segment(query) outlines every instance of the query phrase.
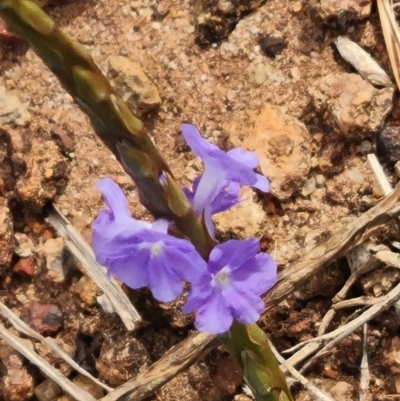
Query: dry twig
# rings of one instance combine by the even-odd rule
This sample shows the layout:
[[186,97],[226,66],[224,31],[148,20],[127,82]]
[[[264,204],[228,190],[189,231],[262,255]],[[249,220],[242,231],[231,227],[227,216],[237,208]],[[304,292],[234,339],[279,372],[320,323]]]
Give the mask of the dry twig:
[[385,42],[391,64],[393,73],[397,84],[398,88],[400,88],[400,34],[393,8],[393,0],[377,0],[379,15],[380,19]]
[[336,311],[341,309],[359,307],[364,307],[373,305],[380,302],[380,298],[376,298],[364,296],[356,298],[355,298],[339,302],[333,305],[333,309]]
[[368,325],[364,323],[363,328],[363,354],[360,369],[361,373],[360,382],[360,394],[359,401],[366,401],[367,399],[368,387],[369,389],[370,375],[368,361],[367,343],[368,333]]
[[375,154],[368,154],[367,157],[369,163],[371,168],[374,173],[377,180],[384,194],[385,195],[386,195],[390,194],[393,190],[393,189],[380,163]]
[[24,322],[12,311],[5,305],[0,301],[0,312],[14,327],[18,331],[29,337],[33,338],[40,341],[43,344],[52,350],[65,361],[74,369],[81,374],[85,376],[108,392],[114,390],[98,380],[85,370],[78,365],[74,360],[59,347],[53,339],[44,337],[32,329]]
[[70,381],[50,364],[26,345],[22,340],[14,335],[1,324],[0,325],[0,335],[9,345],[28,359],[32,363],[39,367],[39,368],[45,375],[56,383],[67,393],[77,400],[82,401],[96,401],[96,399],[89,393]]
[[332,397],[321,390],[313,384],[302,375],[294,368],[281,356],[271,342],[270,347],[276,358],[283,368],[285,370],[295,379],[300,382],[313,397],[320,401],[336,401]]
[[128,381],[101,399],[100,401],[140,401],[150,396],[163,385],[197,361],[199,360],[219,344],[219,340],[214,336],[203,333],[194,333],[177,345],[171,348],[161,359],[151,366],[148,370],[137,377]]
[[335,233],[326,241],[322,243],[304,255],[295,263],[290,267],[285,269],[276,286],[266,296],[266,310],[272,309],[280,302],[296,290],[300,284],[313,275],[324,266],[343,256],[360,244],[364,242],[372,235],[384,225],[392,219],[400,215],[400,185],[397,185],[394,191],[389,195],[385,197],[372,208],[359,217],[345,231],[341,230]]
[[304,365],[301,371],[304,371],[310,367],[315,363],[315,361],[325,354],[329,350],[351,333],[367,322],[379,315],[386,310],[400,298],[400,283],[394,288],[388,294],[382,297],[380,302],[374,305],[355,319],[343,326],[331,332],[299,344],[285,352],[292,352],[300,348],[305,344],[317,342],[316,343],[322,344],[328,341],[325,346]]

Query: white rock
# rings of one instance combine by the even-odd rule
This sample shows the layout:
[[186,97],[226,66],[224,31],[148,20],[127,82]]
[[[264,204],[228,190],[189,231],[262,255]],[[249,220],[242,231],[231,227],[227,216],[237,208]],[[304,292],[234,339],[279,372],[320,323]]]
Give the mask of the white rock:
[[364,78],[374,85],[389,87],[394,85],[386,73],[372,57],[372,56],[356,43],[346,37],[340,36],[335,39],[335,43],[341,56],[355,68],[360,74]]

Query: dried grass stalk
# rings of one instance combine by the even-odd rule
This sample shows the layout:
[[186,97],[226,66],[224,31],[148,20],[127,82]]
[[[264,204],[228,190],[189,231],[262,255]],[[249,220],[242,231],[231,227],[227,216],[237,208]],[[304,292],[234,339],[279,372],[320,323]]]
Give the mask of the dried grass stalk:
[[395,14],[393,8],[393,0],[377,0],[379,14],[384,38],[389,57],[391,63],[392,69],[398,88],[400,88],[400,30],[396,20]]

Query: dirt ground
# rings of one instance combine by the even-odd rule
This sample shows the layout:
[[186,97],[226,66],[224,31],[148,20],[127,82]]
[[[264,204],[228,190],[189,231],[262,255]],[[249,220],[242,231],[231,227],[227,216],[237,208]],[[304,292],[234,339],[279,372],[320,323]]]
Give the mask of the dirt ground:
[[[220,238],[254,236],[262,238],[263,249],[272,253],[282,269],[375,204],[382,195],[367,162],[366,153],[377,152],[383,124],[398,127],[397,95],[387,89],[371,89],[372,99],[387,95],[391,106],[369,103],[349,124],[353,127],[345,132],[327,107],[320,107],[317,100],[318,82],[326,76],[338,77],[340,82],[351,81],[346,74],[359,75],[340,56],[333,43],[335,36],[344,35],[363,45],[392,77],[376,8],[366,17],[321,16],[311,3],[288,0],[270,0],[239,20],[228,37],[204,47],[196,42],[194,1],[158,0],[81,0],[77,1],[51,1],[44,9],[76,39],[89,49],[95,61],[122,94],[126,94],[123,85],[113,77],[110,66],[120,55],[138,63],[158,88],[161,104],[141,112],[144,123],[179,181],[186,186],[202,166],[183,145],[179,127],[182,122],[193,122],[206,137],[226,148],[242,145],[259,153],[261,169],[271,180],[272,197],[248,192],[249,201],[235,210],[216,218]],[[22,314],[36,302],[57,305],[64,323],[51,334],[69,346],[69,352],[85,368],[112,387],[120,385],[159,359],[173,345],[184,339],[193,328],[190,319],[183,318],[176,308],[156,305],[147,292],[126,291],[147,324],[132,336],[127,334],[118,317],[106,314],[96,302],[97,289],[89,284],[80,270],[74,268],[61,280],[50,279],[46,272],[44,244],[56,235],[44,220],[48,202],[52,200],[90,243],[90,224],[104,205],[94,183],[101,177],[112,177],[123,187],[135,218],[151,219],[139,202],[134,185],[108,150],[96,136],[87,119],[51,73],[22,40],[8,35],[4,26],[0,32],[0,84],[10,96],[15,96],[29,114],[22,123],[15,120],[3,123],[0,127],[11,136],[11,144],[1,135],[0,150],[6,154],[0,161],[2,165],[0,195],[10,209],[14,233],[24,233],[32,242],[32,273],[27,274],[15,268],[23,256],[14,253],[8,268],[3,269],[1,295],[8,306]],[[348,261],[344,258],[324,268],[322,273],[259,321],[280,352],[314,336],[322,319],[332,304],[332,299],[350,276]],[[233,366],[222,349],[216,349],[202,362],[179,375],[155,394],[153,400],[247,400]],[[400,346],[397,342],[399,319],[393,307],[370,323],[368,335],[370,372],[369,400],[400,400]],[[306,376],[339,400],[358,399],[362,341],[361,331],[356,331],[307,371]],[[400,281],[398,272],[382,266],[355,285],[349,297],[384,295]],[[19,398],[11,398],[5,383],[11,351],[2,343],[0,353],[4,400],[22,401],[39,399],[29,391]],[[373,238],[373,242],[388,244],[399,239],[397,227],[394,223]],[[380,156],[393,185],[398,181],[393,166],[397,154],[381,152]],[[279,137],[288,139],[294,149],[290,152],[279,144],[273,159],[267,148]],[[45,379],[38,370],[24,362],[35,388]],[[335,329],[358,310],[354,308],[337,315],[331,325]],[[282,38],[279,49],[271,55],[267,45],[269,36]],[[301,386],[294,385],[293,392],[297,400],[312,399]],[[262,139],[265,127],[278,135]],[[72,379],[76,375],[61,364],[60,368]],[[14,172],[7,171],[11,152]],[[43,189],[43,193],[35,193],[35,185]],[[22,170],[17,176],[12,176],[20,165]],[[67,400],[61,393],[54,400]],[[16,153],[15,141],[22,143]],[[30,146],[23,145],[25,136]],[[42,179],[49,172],[50,180]]]

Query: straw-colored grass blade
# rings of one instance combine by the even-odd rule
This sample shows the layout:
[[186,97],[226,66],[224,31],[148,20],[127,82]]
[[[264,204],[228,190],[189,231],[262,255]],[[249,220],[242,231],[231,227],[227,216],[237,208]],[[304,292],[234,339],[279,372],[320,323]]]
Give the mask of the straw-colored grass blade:
[[383,33],[386,46],[394,75],[398,88],[400,88],[400,30],[396,20],[395,15],[393,8],[393,0],[377,0],[379,14]]

